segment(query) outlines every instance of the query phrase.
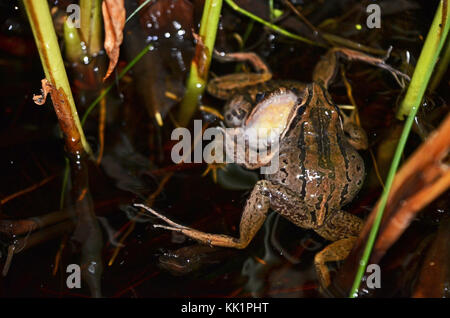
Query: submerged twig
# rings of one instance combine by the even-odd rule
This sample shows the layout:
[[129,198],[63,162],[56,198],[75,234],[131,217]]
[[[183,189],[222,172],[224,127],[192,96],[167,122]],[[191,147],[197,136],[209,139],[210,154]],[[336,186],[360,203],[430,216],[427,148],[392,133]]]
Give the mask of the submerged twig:
[[41,229],[54,224],[60,222],[69,218],[71,216],[67,210],[63,210],[61,211],[57,211],[46,214],[36,217],[29,218],[20,220],[0,220],[0,232],[4,233],[10,236],[20,235],[37,230]]
[[[127,225],[128,229],[127,230],[122,236],[108,263],[108,266],[112,266],[120,250],[124,245],[125,244],[123,244],[126,239],[133,231],[135,227],[136,223],[136,219],[133,219],[129,221],[129,225]],[[168,172],[163,178],[159,184],[157,188],[147,199],[145,203],[149,206],[152,206],[156,198],[163,190],[165,186],[173,175],[175,173],[173,172]],[[138,213],[142,214],[142,212]]]
[[33,191],[38,188],[46,184],[54,179],[57,175],[52,175],[29,187],[19,191],[4,198],[0,200],[0,205],[3,205],[9,201],[14,199],[18,197]]
[[96,160],[97,164],[100,164],[103,156],[104,148],[104,135],[106,116],[106,98],[103,98],[100,103],[99,119],[98,130],[99,144],[99,148],[98,155]]
[[12,243],[8,248],[8,254],[7,259],[3,268],[2,276],[6,276],[9,270],[11,263],[13,255],[24,251],[45,241],[47,241],[73,229],[74,225],[73,221],[65,221],[36,232],[31,234],[31,231],[26,237],[21,237],[15,240],[13,245]]

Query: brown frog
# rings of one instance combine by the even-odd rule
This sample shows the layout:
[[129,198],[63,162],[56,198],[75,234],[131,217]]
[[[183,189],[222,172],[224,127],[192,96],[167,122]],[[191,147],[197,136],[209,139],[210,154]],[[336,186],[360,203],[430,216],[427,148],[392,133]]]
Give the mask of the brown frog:
[[[236,127],[236,131],[225,132],[226,138],[236,134],[243,135],[251,143],[249,132],[254,128],[269,126],[279,140],[278,147],[257,162],[242,162],[245,167],[254,169],[266,166],[274,156],[278,156],[279,164],[275,173],[264,175],[264,179],[257,182],[248,199],[240,221],[239,238],[223,235],[206,233],[175,223],[157,212],[142,205],[137,205],[145,208],[168,224],[155,226],[182,233],[205,244],[242,249],[246,247],[263,224],[270,207],[299,227],[311,229],[326,239],[333,242],[315,256],[315,266],[322,286],[329,286],[330,277],[326,262],[344,260],[350,251],[364,223],[360,218],[341,210],[341,207],[351,202],[362,186],[364,177],[364,163],[356,149],[367,149],[367,138],[363,130],[345,117],[333,102],[326,89],[336,73],[339,58],[362,61],[388,70],[395,75],[404,75],[389,66],[381,59],[369,56],[353,50],[337,48],[329,51],[316,65],[313,76],[313,83],[307,84],[290,81],[272,81],[270,72],[263,62],[253,53],[234,53],[223,56],[227,60],[246,60],[252,63],[258,73],[242,73],[228,75],[214,79],[208,84],[208,91],[214,96],[228,100],[224,113],[225,123],[231,127]],[[250,147],[249,152],[259,152],[258,146]],[[224,151],[229,150],[228,144]]]

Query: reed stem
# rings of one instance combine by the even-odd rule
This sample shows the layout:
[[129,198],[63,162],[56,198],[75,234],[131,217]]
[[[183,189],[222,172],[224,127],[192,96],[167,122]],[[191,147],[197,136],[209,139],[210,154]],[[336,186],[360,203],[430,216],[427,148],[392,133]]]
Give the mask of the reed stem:
[[90,56],[96,55],[103,48],[102,39],[102,27],[101,8],[101,4],[102,0],[80,0],[80,9],[81,13],[80,22],[80,29],[83,41],[84,41]]
[[41,61],[47,81],[54,89],[58,96],[52,96],[53,105],[61,127],[65,135],[66,145],[70,153],[79,155],[83,151],[91,155],[90,147],[86,140],[78,115],[67,76],[49,8],[48,4],[46,0],[23,0],[25,7],[39,53]]
[[208,74],[215,42],[222,5],[222,0],[206,0],[204,6],[196,48],[195,56],[192,61],[189,75],[186,86],[186,91],[182,101],[178,117],[178,121],[181,126],[186,126],[195,112],[199,103],[201,97],[204,92],[206,86]]

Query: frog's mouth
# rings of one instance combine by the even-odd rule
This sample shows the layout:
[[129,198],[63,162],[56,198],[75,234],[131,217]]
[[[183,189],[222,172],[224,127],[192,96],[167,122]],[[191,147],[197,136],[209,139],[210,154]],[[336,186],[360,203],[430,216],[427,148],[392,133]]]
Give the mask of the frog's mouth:
[[258,148],[265,145],[275,143],[281,138],[283,133],[288,125],[290,116],[294,107],[298,104],[298,96],[292,91],[284,89],[278,89],[262,100],[253,110],[249,116],[245,125],[245,135],[250,145],[257,145]]

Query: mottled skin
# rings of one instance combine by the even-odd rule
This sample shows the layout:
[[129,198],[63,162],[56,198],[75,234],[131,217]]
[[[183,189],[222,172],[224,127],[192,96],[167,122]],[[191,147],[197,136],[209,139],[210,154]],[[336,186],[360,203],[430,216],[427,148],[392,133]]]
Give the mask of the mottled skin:
[[[276,96],[294,93],[298,98],[291,111],[279,145],[279,169],[273,174],[264,175],[265,179],[257,182],[248,199],[241,218],[239,238],[223,235],[205,233],[173,222],[155,211],[148,209],[151,213],[163,219],[170,226],[160,225],[155,226],[183,233],[188,236],[209,245],[239,248],[245,248],[262,225],[270,208],[282,215],[297,226],[313,230],[326,239],[334,242],[316,255],[315,264],[321,284],[327,287],[330,283],[330,276],[325,262],[342,260],[346,258],[362,227],[362,219],[341,210],[341,207],[351,202],[363,184],[364,174],[364,162],[355,149],[367,148],[367,138],[358,126],[347,122],[327,92],[328,85],[335,75],[339,56],[350,60],[355,59],[384,68],[396,73],[382,60],[348,49],[335,49],[328,52],[316,66],[313,77],[314,82],[310,84],[287,81],[272,81],[270,73],[258,57],[252,53],[230,54],[226,56],[227,60],[249,60],[260,73],[234,74],[214,79],[208,86],[208,91],[216,97],[228,100],[224,113],[227,125],[233,127],[245,127],[251,122],[252,116],[265,101]],[[243,163],[246,167],[254,169],[264,165],[258,165]]]

